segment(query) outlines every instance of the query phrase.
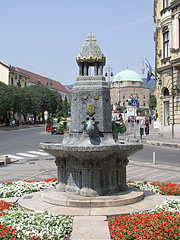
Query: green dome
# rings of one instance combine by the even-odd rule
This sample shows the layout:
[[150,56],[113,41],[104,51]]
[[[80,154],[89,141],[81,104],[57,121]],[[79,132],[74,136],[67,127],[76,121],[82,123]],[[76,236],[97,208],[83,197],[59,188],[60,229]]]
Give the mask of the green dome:
[[130,70],[127,69],[127,70],[122,71],[115,75],[115,76],[112,82],[126,81],[130,81],[143,82],[143,81],[140,75],[134,71]]

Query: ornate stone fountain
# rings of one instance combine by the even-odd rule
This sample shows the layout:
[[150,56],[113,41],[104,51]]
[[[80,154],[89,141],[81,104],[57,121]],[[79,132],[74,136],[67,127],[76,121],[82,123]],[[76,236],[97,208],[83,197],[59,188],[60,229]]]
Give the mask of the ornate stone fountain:
[[[59,194],[59,202],[56,197],[55,204],[68,205],[61,201],[62,196],[68,199],[73,196],[77,196],[78,202],[82,200],[89,203],[89,199],[100,199],[100,196],[107,196],[111,203],[110,197],[116,194],[120,193],[121,197],[124,191],[129,192],[126,182],[126,167],[128,163],[128,157],[143,148],[143,144],[121,142],[115,141],[115,137],[112,133],[112,121],[110,97],[110,90],[106,81],[103,75],[103,68],[105,64],[105,58],[100,49],[93,33],[89,33],[81,52],[77,56],[76,60],[79,67],[79,75],[77,78],[72,91],[71,115],[70,134],[65,134],[63,144],[57,143],[40,143],[40,148],[52,155],[56,158],[56,162],[58,169],[58,184],[55,192]],[[47,193],[43,193],[41,198],[45,201],[53,203],[53,197],[49,198]],[[137,201],[143,198],[142,192],[140,196]],[[95,72],[92,74],[92,69]]]

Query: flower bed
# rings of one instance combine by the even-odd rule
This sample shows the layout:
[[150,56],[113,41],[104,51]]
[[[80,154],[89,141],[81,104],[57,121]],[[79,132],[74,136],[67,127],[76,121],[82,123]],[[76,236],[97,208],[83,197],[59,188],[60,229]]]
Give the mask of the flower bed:
[[[55,240],[64,239],[67,235],[71,233],[72,227],[73,217],[59,216],[51,214],[46,211],[42,212],[26,212],[22,209],[14,205],[10,205],[4,201],[0,201],[0,239],[8,239],[15,240],[13,239],[26,240],[30,239],[39,240]],[[24,181],[8,182],[0,184],[0,198],[16,197],[20,197],[26,194],[39,191],[56,186],[57,182],[56,177],[51,179],[47,179],[43,181]]]
[[157,193],[161,193],[159,194],[165,195],[180,196],[180,184],[164,183],[163,181],[162,183],[158,181],[154,182],[149,182],[151,183],[145,182],[138,182],[130,181],[126,184],[128,184],[128,186],[136,187],[142,190],[146,190],[151,191]]
[[163,240],[168,239],[179,239],[180,235],[180,213],[178,212],[169,212],[164,211],[160,212],[149,213],[129,215],[124,217],[120,216],[120,217],[113,218],[109,224],[110,234],[113,239],[148,239],[146,240],[155,239]]
[[1,200],[0,205],[0,209],[2,205],[4,214],[0,215],[0,239],[19,239],[23,240],[32,239],[42,239],[55,240],[62,239],[72,232],[72,228],[73,217],[59,216],[45,212],[26,212],[22,209],[16,206],[11,206],[3,209],[3,206],[7,204]]
[[1,183],[0,186],[0,198],[19,197],[20,197],[26,194],[43,190],[56,186],[57,182],[57,178],[53,178],[51,179],[47,179],[43,181],[25,181],[27,180],[11,182]]
[[[144,239],[157,239],[161,240],[170,239],[180,239],[180,200],[177,199],[173,200],[165,200],[159,205],[150,211],[123,216],[115,217],[110,220],[109,225],[110,234],[112,239]],[[129,181],[128,184],[130,186],[136,187],[142,190],[146,190],[161,194],[166,195],[180,196],[180,185],[178,184],[167,183],[153,182],[149,183],[143,182],[137,182]]]

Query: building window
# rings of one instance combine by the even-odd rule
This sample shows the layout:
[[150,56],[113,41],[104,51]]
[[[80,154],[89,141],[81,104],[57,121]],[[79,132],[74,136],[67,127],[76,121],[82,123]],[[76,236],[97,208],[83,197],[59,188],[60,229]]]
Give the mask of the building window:
[[163,8],[167,8],[169,4],[169,2],[168,4],[169,0],[163,0]]
[[123,96],[123,99],[125,99],[125,96]]
[[139,96],[137,96],[137,99],[139,99]]
[[14,83],[14,81],[12,77],[11,79],[11,85],[15,84]]
[[163,57],[166,58],[169,56],[169,30],[167,33],[166,31],[163,35],[163,53],[164,51]]
[[125,106],[125,102],[123,102],[123,106]]
[[164,94],[162,95],[166,96],[169,96],[169,92],[168,88],[165,88],[164,90]]
[[145,99],[145,95],[144,94],[143,99]]
[[24,86],[25,87],[27,87],[27,83],[25,81]]
[[144,101],[143,105],[146,106],[146,103]]
[[21,87],[21,81],[19,79],[17,82],[17,86],[20,87]]

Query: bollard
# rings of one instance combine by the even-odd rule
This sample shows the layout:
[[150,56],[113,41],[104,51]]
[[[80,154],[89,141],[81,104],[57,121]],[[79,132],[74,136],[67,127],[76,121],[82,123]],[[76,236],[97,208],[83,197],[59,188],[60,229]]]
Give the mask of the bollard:
[[9,157],[10,156],[5,156],[5,160],[6,164],[9,164],[11,161]]
[[153,152],[152,159],[153,157],[152,162],[153,160],[153,165],[156,165],[156,159],[155,152]]

